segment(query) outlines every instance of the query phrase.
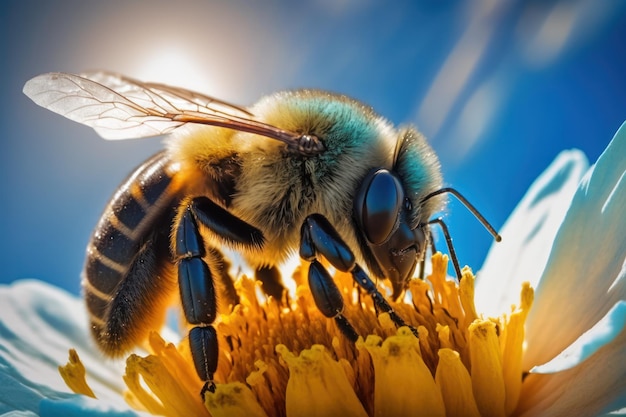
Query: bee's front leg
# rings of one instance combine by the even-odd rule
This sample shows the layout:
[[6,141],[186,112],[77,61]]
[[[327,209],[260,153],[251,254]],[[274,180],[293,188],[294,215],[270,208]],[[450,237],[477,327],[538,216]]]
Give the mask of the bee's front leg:
[[305,260],[311,262],[308,278],[315,303],[322,313],[329,318],[334,318],[342,332],[351,340],[355,341],[358,337],[357,332],[342,314],[344,305],[341,294],[329,273],[317,260],[318,253],[322,255],[338,270],[351,273],[355,282],[371,296],[377,309],[388,314],[397,327],[409,326],[417,338],[417,331],[406,323],[393,309],[368,275],[355,260],[354,254],[327,219],[319,214],[312,214],[305,219],[301,229],[301,235],[300,256]]

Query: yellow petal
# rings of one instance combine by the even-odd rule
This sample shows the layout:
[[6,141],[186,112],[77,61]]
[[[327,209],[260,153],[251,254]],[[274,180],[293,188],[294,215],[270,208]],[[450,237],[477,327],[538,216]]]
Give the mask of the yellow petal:
[[472,393],[472,382],[469,373],[461,361],[458,352],[445,348],[438,351],[439,359],[435,377],[435,382],[441,391],[445,404],[446,412],[447,416],[481,417]]
[[277,345],[276,350],[287,364],[289,368],[289,378],[286,391],[286,416],[291,417],[357,416],[362,417],[368,416],[348,380],[341,364],[330,357],[322,345],[313,345],[311,349],[303,350],[297,357],[283,345]]
[[213,417],[267,417],[267,415],[261,406],[260,406],[251,390],[242,383],[236,382],[227,384],[217,384],[215,393],[207,393],[205,400],[205,405]]
[[474,397],[482,416],[505,416],[505,387],[503,377],[501,353],[495,324],[487,320],[477,320],[469,326],[469,340],[471,367],[471,375]]
[[375,404],[375,416],[382,417],[415,415],[436,416],[445,416],[445,410],[443,399],[431,373],[419,354],[419,341],[407,327],[398,329],[397,335],[388,337],[381,345],[379,336],[369,336],[365,342],[357,345],[365,348],[369,353],[374,364],[375,382],[374,400]]
[[64,366],[59,366],[58,370],[67,386],[75,393],[85,395],[93,398],[97,398],[86,381],[86,373],[85,368],[80,359],[75,349],[69,349],[69,362]]

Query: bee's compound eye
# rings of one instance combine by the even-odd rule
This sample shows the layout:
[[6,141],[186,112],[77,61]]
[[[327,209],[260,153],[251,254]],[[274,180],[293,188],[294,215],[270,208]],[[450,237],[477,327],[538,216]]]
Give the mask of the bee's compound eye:
[[399,212],[404,203],[404,193],[401,185],[397,177],[384,169],[375,172],[372,176],[368,176],[360,191],[365,193],[362,203],[362,207],[357,207],[358,213],[363,231],[369,242],[373,244],[380,244],[386,241],[394,230],[397,224]]

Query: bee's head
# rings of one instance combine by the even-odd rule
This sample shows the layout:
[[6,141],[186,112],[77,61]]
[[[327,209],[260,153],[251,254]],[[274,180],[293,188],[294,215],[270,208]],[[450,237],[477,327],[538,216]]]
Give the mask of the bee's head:
[[442,208],[443,201],[441,197],[424,200],[425,196],[441,187],[441,177],[438,160],[421,135],[411,128],[401,134],[396,151],[393,169],[378,168],[370,171],[361,182],[354,199],[354,214],[358,238],[366,261],[373,274],[390,279],[393,290],[393,298],[397,298],[407,286],[410,279],[414,274],[417,263],[423,259],[429,237],[429,221],[434,213]]

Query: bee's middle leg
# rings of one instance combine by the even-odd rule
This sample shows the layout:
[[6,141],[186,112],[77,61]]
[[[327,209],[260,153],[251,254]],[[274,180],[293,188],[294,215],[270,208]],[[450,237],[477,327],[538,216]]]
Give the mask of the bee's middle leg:
[[397,327],[408,326],[417,338],[417,330],[409,325],[396,313],[368,275],[356,261],[354,254],[327,219],[319,214],[312,214],[305,219],[301,229],[300,257],[311,263],[308,277],[309,283],[316,305],[326,317],[334,318],[345,336],[354,341],[358,338],[357,332],[343,315],[343,298],[333,279],[317,259],[318,254],[323,255],[333,267],[343,272],[350,272],[355,282],[371,296],[375,306],[379,311],[387,313]]

